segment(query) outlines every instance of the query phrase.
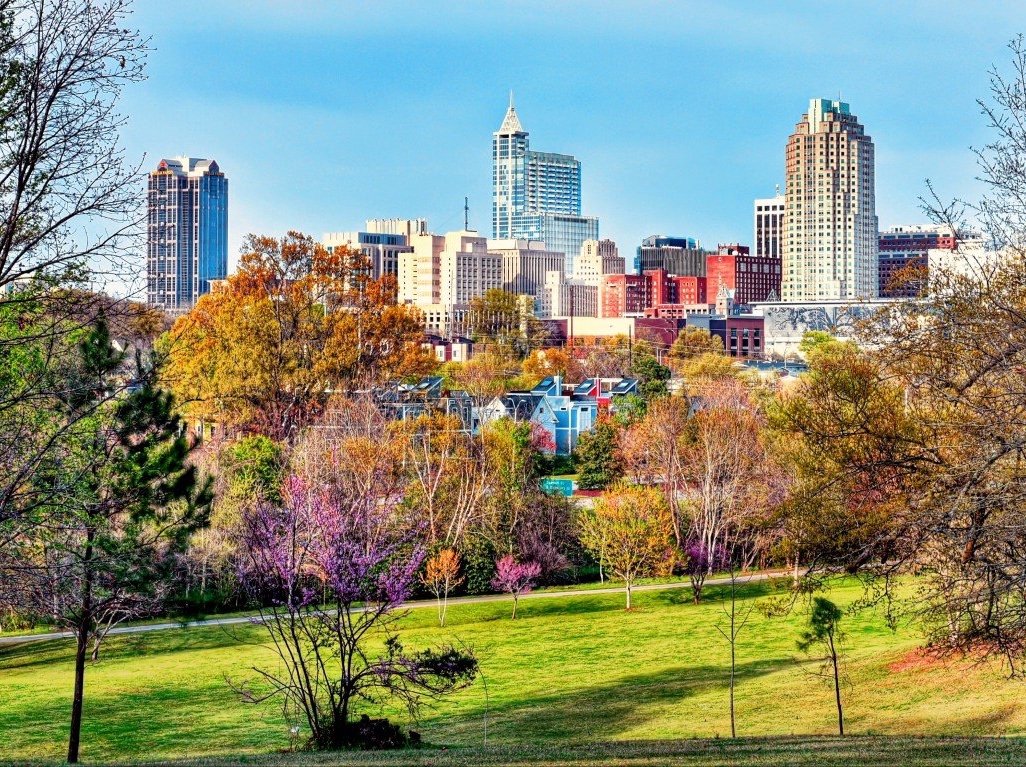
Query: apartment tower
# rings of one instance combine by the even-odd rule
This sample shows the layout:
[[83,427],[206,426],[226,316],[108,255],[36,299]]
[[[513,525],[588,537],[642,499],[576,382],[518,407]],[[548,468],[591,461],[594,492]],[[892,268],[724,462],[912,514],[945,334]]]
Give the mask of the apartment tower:
[[174,313],[188,311],[200,297],[210,291],[211,281],[223,279],[227,276],[227,210],[228,180],[214,160],[184,157],[160,160],[156,169],[149,174],[147,196],[147,305]]
[[877,265],[877,243],[878,221],[875,211],[875,174],[874,145],[846,102],[814,99],[789,139],[786,152],[786,241],[783,247],[783,268],[781,297],[783,301],[804,301],[876,298],[878,290]]

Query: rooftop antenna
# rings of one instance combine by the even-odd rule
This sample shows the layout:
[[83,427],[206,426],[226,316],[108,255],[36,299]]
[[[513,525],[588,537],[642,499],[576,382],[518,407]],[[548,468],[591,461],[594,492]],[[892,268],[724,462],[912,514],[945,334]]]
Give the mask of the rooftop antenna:
[[778,182],[775,186],[775,190],[776,196],[780,197],[780,185]]
[[469,231],[469,201],[467,196],[465,196],[464,215],[464,231]]
[[510,91],[509,103],[509,107],[510,109],[514,109],[514,94],[512,88]]

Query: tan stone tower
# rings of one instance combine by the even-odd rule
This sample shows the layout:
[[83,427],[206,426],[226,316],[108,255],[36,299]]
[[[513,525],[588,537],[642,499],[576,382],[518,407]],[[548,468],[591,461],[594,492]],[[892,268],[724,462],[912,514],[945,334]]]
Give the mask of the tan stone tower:
[[782,301],[876,298],[877,294],[877,243],[878,221],[875,211],[875,160],[873,142],[845,102],[813,99],[788,142],[786,153],[786,183],[785,240],[783,248]]

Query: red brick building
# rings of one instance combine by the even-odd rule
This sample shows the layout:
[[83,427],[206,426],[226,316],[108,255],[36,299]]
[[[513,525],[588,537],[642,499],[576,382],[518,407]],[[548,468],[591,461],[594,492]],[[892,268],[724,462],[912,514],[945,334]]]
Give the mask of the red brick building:
[[695,322],[695,326],[706,327],[712,335],[719,336],[723,342],[725,352],[729,357],[744,358],[760,358],[764,355],[765,343],[764,317],[753,315],[741,315],[739,316],[713,317],[703,322]]
[[[918,226],[904,227],[898,226],[878,235],[878,291],[881,298],[916,297],[922,289],[928,261],[928,252],[932,249],[956,250],[957,238],[951,230],[941,226]],[[898,275],[906,269],[910,270]]]
[[646,275],[639,275],[616,274],[604,276],[600,284],[599,297],[599,317],[618,317],[643,314],[646,304],[646,297],[648,293],[646,289]]
[[736,244],[720,244],[716,254],[710,254],[707,258],[707,290],[714,298],[721,282],[729,290],[733,292],[735,305],[769,300],[772,296],[779,298],[781,287],[781,261],[773,258],[751,256],[749,247]]
[[[707,304],[707,279],[703,277],[670,275],[665,269],[654,269],[639,275],[606,275],[601,282],[599,300],[601,317],[612,317],[648,314],[653,307],[673,307],[679,305]],[[686,316],[668,308],[653,316]]]

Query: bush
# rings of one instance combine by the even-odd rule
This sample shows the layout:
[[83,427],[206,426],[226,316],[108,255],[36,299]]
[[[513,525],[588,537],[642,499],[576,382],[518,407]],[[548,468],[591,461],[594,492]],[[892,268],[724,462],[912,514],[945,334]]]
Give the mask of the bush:
[[495,550],[489,542],[480,538],[472,538],[468,540],[465,550],[462,552],[465,593],[473,595],[493,593],[491,582],[495,574]]

